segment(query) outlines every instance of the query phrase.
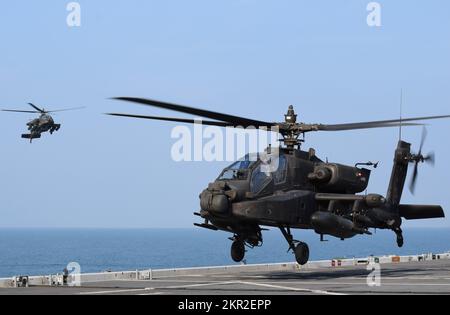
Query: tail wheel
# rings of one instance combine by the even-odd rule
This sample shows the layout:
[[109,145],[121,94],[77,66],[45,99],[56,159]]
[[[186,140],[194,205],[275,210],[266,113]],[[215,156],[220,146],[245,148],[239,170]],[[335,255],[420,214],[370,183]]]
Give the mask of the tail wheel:
[[240,241],[241,240],[237,240],[233,242],[231,249],[231,256],[234,262],[240,262],[244,259],[245,255],[245,247],[244,242]]
[[297,245],[294,252],[295,254],[296,260],[299,265],[304,265],[309,261],[309,257],[310,253],[308,245],[305,243],[301,242],[297,244]]

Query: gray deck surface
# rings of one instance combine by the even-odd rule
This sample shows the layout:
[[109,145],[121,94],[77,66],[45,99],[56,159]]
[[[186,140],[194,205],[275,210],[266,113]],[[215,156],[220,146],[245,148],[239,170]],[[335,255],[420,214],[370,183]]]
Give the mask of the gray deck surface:
[[149,281],[114,281],[87,283],[80,287],[73,288],[61,287],[40,287],[0,289],[0,294],[5,295],[11,294],[56,295],[77,295],[81,294],[104,295],[126,294],[131,295],[264,295],[291,294],[450,294],[450,260],[442,260],[438,261],[413,262],[401,264],[389,264],[381,266],[381,287],[369,287],[366,281],[369,271],[363,266],[320,269],[294,272],[265,272],[261,273],[245,272],[224,273],[211,275],[203,275],[198,272],[192,275],[157,279]]

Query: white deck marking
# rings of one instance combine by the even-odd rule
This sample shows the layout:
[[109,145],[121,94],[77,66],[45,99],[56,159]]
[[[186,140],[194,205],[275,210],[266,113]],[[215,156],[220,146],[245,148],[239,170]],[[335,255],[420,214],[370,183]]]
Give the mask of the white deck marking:
[[84,292],[78,293],[81,295],[101,295],[105,294],[122,293],[141,292],[150,291],[155,289],[153,288],[146,288],[144,289],[136,289],[118,290],[99,291],[93,292]]
[[[450,286],[450,283],[400,283],[386,282],[387,280],[386,279],[382,279],[382,286]],[[326,282],[301,282],[301,284],[317,286],[330,285],[330,286],[349,285],[362,285],[367,286],[367,285],[365,281],[361,282],[328,282],[324,281]],[[278,282],[276,283],[283,284],[297,284],[297,282]]]
[[107,281],[91,282],[94,283],[101,283],[106,282],[104,283],[111,282],[135,282],[140,283],[147,282],[152,283],[157,282],[178,283],[211,283],[220,282],[217,280],[200,280],[184,279],[180,279],[174,280],[176,279],[171,279],[157,278],[159,279],[148,280],[144,280],[124,279],[120,279]]
[[164,293],[162,292],[153,292],[155,293],[150,293],[138,294],[141,296],[146,296],[157,295],[161,295]]
[[178,286],[171,286],[160,288],[161,289],[177,289],[190,288],[201,287],[217,285],[219,286],[222,285],[227,285],[240,283],[237,281],[227,281],[225,282],[215,282],[203,283],[186,285]]
[[321,290],[316,290],[308,289],[304,288],[290,287],[260,283],[250,282],[238,281],[238,283],[246,285],[255,286],[260,286],[264,287],[277,289],[282,290],[286,290],[300,292],[308,292],[316,294],[331,295],[344,295],[346,294],[330,292]]

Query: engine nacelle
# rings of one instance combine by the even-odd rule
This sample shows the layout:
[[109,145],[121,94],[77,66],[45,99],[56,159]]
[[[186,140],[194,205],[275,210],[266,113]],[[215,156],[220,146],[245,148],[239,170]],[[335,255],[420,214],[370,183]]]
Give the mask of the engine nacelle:
[[324,212],[318,211],[313,214],[311,218],[311,224],[316,232],[316,233],[324,235],[331,235],[338,238],[344,239],[351,238],[358,234],[362,234],[365,233],[364,230],[359,228],[355,226],[354,222],[342,217],[328,212]]
[[313,172],[308,175],[308,178],[320,191],[334,193],[340,193],[351,194],[360,193],[366,190],[369,182],[371,171],[367,169],[362,169],[339,164],[322,163],[316,166]]

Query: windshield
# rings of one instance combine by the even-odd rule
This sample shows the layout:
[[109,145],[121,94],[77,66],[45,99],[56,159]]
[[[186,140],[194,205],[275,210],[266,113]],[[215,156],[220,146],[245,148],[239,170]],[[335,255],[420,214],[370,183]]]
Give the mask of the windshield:
[[250,185],[250,191],[256,194],[263,190],[272,180],[272,173],[270,172],[264,172],[261,165],[259,165],[254,171],[252,175],[252,179]]
[[288,163],[286,157],[282,155],[278,157],[271,158],[271,164],[266,164],[262,163],[257,166],[253,171],[251,180],[250,185],[250,189],[252,193],[257,194],[261,192],[273,181],[274,185],[280,185],[285,183],[287,179],[287,167]]
[[218,180],[246,180],[248,177],[249,171],[258,160],[258,154],[249,154],[247,155],[231,165],[224,170]]

